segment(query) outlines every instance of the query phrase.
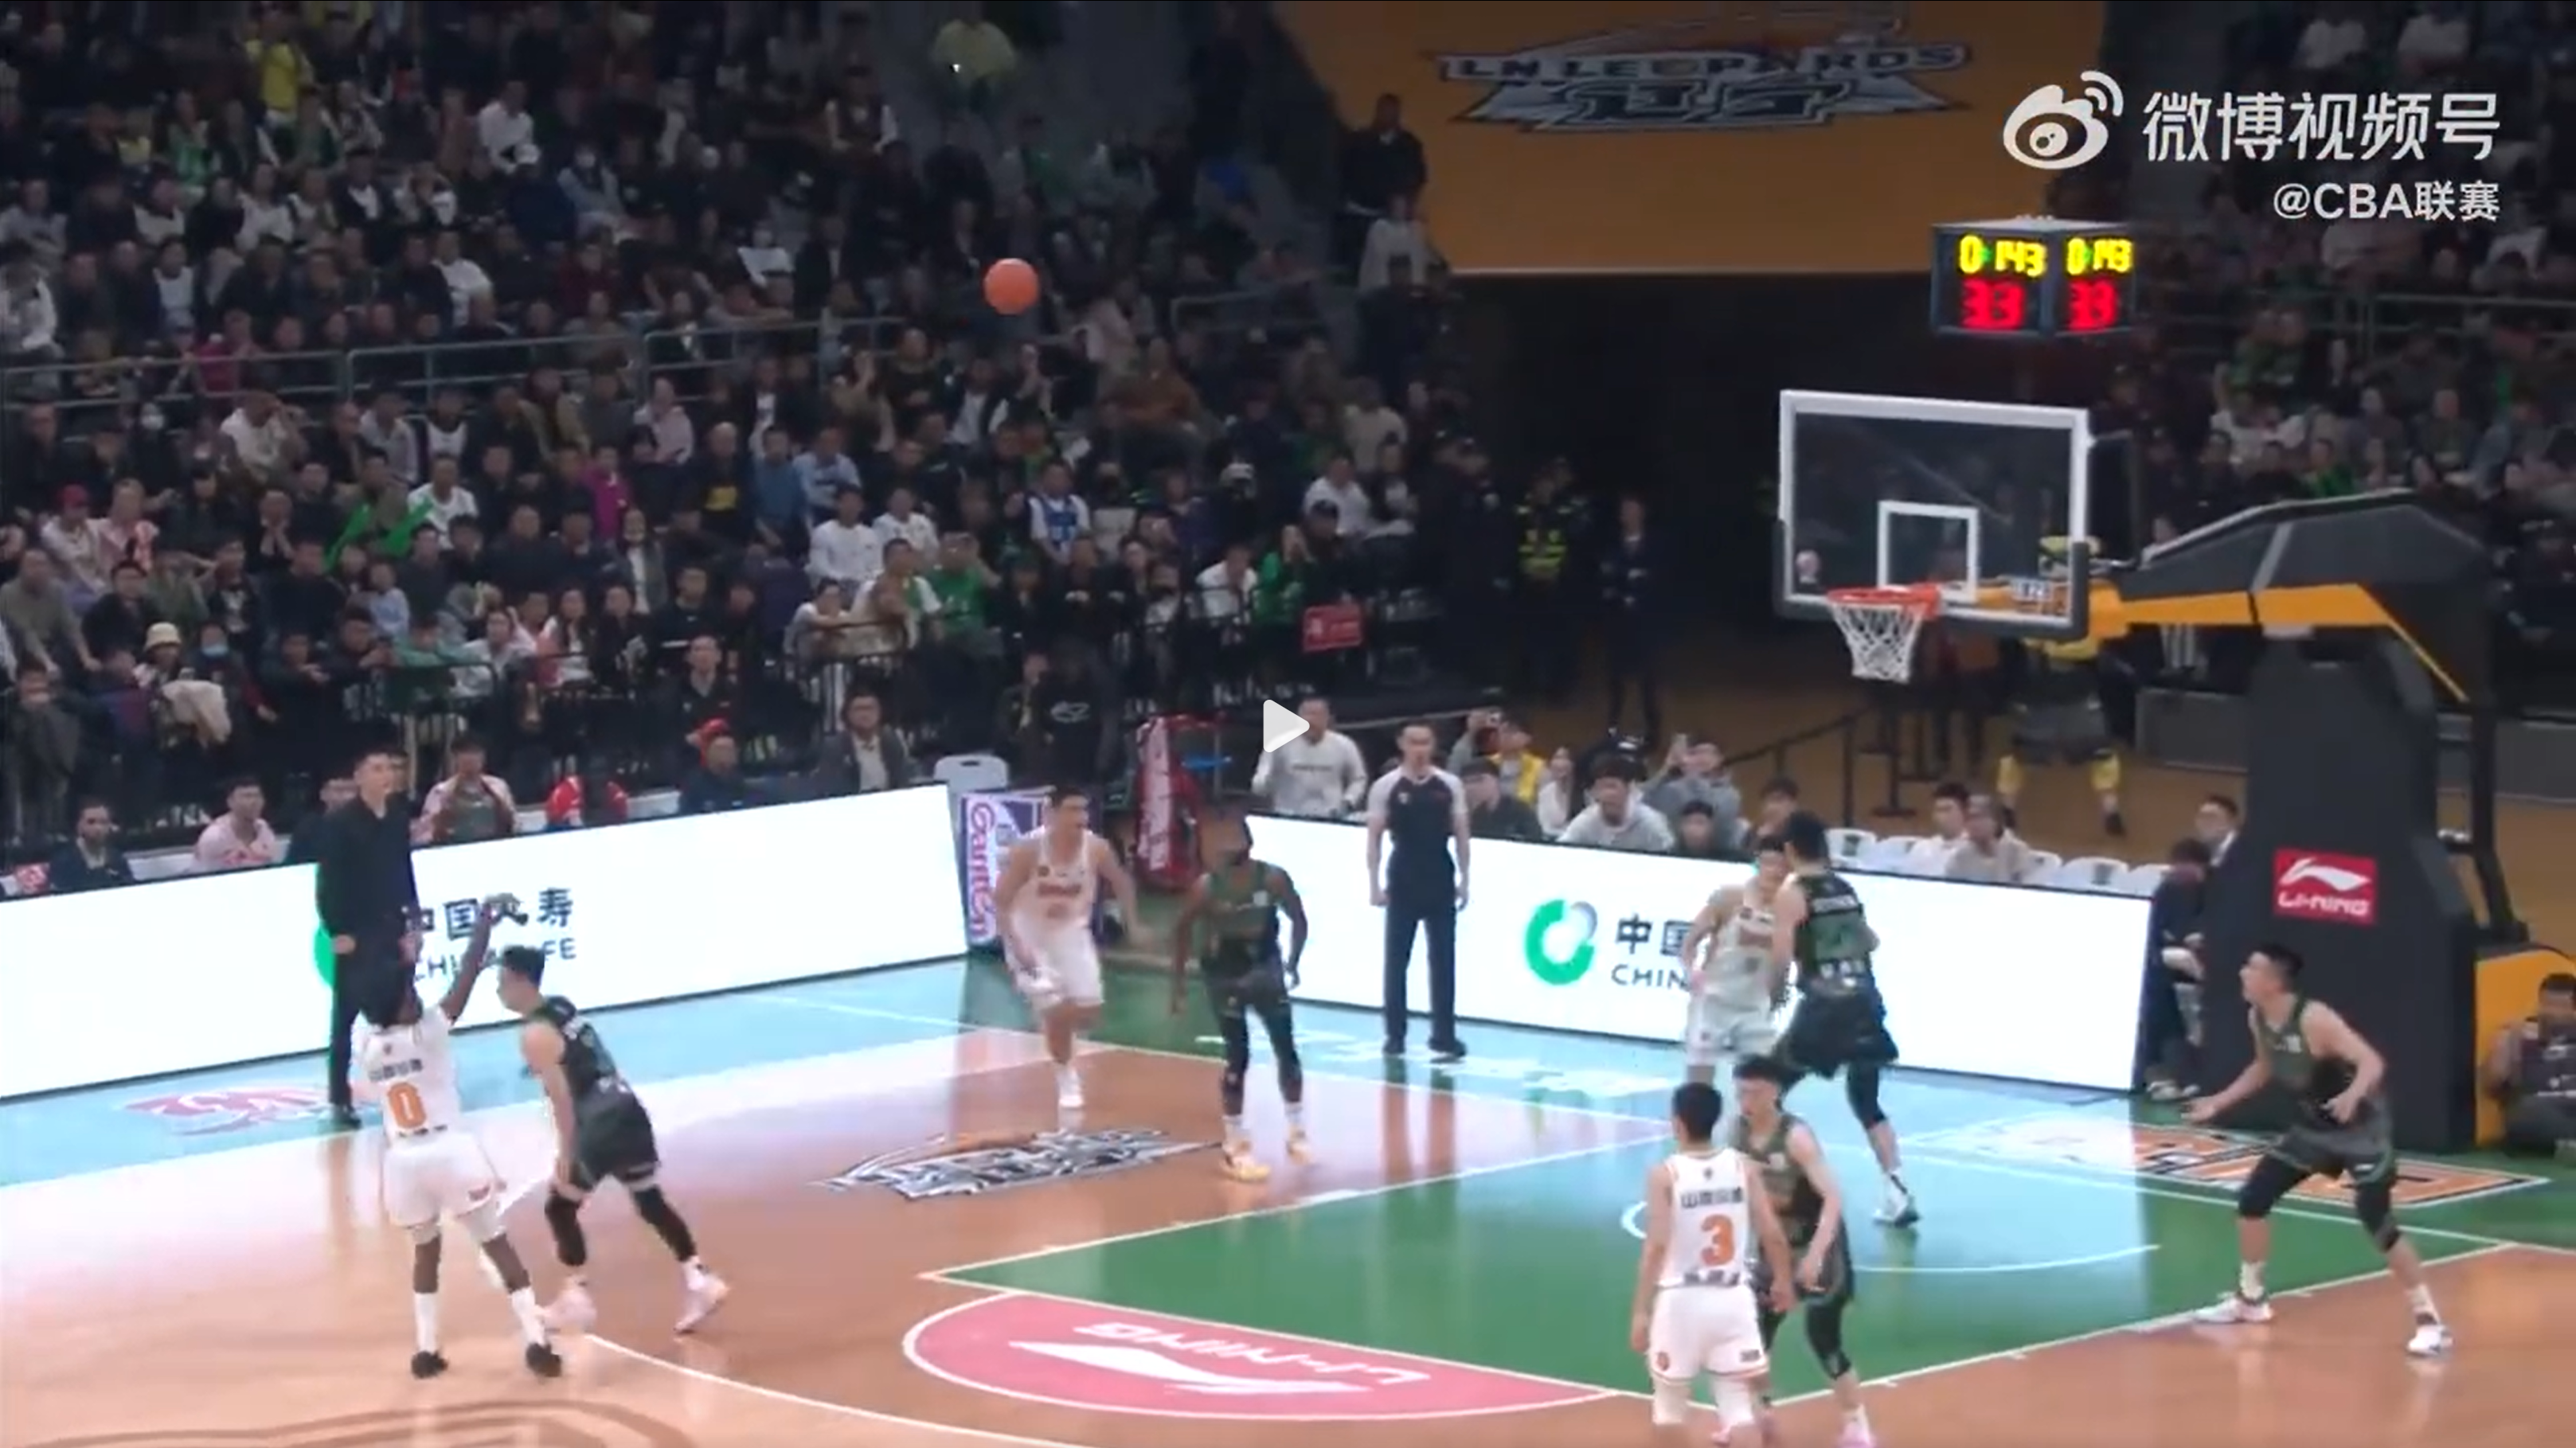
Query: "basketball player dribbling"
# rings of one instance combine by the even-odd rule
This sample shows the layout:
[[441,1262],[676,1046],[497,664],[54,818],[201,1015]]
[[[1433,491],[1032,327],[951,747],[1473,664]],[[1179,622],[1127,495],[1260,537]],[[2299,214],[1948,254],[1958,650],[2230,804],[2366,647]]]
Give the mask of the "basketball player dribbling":
[[1784,1312],[1794,1303],[1789,1247],[1767,1194],[1748,1178],[1743,1159],[1715,1139],[1725,1100],[1715,1086],[1691,1081],[1676,1089],[1670,1103],[1676,1150],[1649,1170],[1644,1184],[1645,1230],[1632,1309],[1631,1348],[1645,1355],[1653,1386],[1651,1416],[1659,1442],[1683,1443],[1693,1394],[1702,1376],[1713,1378],[1712,1395],[1724,1435],[1753,1424],[1769,1368],[1746,1250],[1755,1249],[1768,1267],[1774,1309]]
[[1799,998],[1775,1055],[1797,1080],[1807,1075],[1844,1076],[1847,1098],[1882,1170],[1885,1194],[1876,1219],[1886,1226],[1911,1227],[1920,1215],[1903,1179],[1898,1139],[1879,1101],[1882,1072],[1900,1054],[1886,1026],[1885,1005],[1875,979],[1873,957],[1879,943],[1856,887],[1832,869],[1826,826],[1816,814],[1801,810],[1790,815],[1780,829],[1791,874],[1774,895],[1772,953],[1779,968],[1792,972]]
[[519,1043],[523,1059],[545,1093],[559,1144],[544,1213],[568,1280],[546,1312],[550,1325],[566,1331],[586,1330],[597,1317],[586,1283],[587,1241],[578,1217],[588,1196],[605,1180],[622,1185],[636,1211],[680,1262],[684,1305],[674,1331],[688,1335],[713,1314],[729,1295],[727,1284],[703,1266],[693,1234],[658,1184],[659,1154],[651,1118],[597,1033],[569,999],[542,991],[547,956],[530,946],[505,950],[497,991],[504,1005],[523,1020]]
[[[1772,1059],[1757,1057],[1739,1062],[1734,1069],[1738,1115],[1729,1143],[1759,1176],[1798,1263],[1795,1284],[1810,1348],[1845,1418],[1837,1448],[1873,1448],[1874,1440],[1860,1391],[1860,1381],[1844,1345],[1843,1318],[1855,1295],[1855,1276],[1839,1191],[1817,1138],[1806,1124],[1782,1108],[1782,1093],[1793,1074]],[[1766,1303],[1760,1325],[1767,1350],[1786,1317]],[[1756,1295],[1768,1298],[1770,1283],[1756,1267]],[[1764,1405],[1765,1437],[1770,1429],[1767,1401]]]
[[1717,890],[1690,924],[1679,955],[1692,964],[1689,1002],[1683,1041],[1686,1080],[1714,1084],[1720,1065],[1770,1052],[1778,1038],[1773,1012],[1785,1002],[1787,975],[1771,951],[1774,897],[1789,871],[1780,840],[1766,837],[1758,842],[1756,872],[1751,881]]
[[1144,943],[1133,880],[1107,841],[1090,830],[1088,798],[1077,789],[1051,789],[1041,832],[1012,845],[995,895],[1006,959],[1038,1018],[1056,1074],[1059,1111],[1077,1113],[1085,1103],[1076,1058],[1078,1039],[1097,1024],[1103,998],[1101,968],[1092,927],[1099,886],[1104,880],[1110,885],[1134,944]]
[[414,1378],[434,1378],[448,1369],[441,1348],[439,1302],[443,1218],[454,1217],[482,1249],[507,1296],[524,1343],[523,1362],[538,1377],[558,1377],[563,1365],[554,1350],[525,1265],[504,1233],[502,1184],[481,1143],[466,1126],[453,1055],[451,1027],[467,1006],[488,952],[495,921],[517,908],[508,896],[497,896],[482,903],[467,951],[449,989],[434,1010],[425,1010],[407,971],[416,949],[408,943],[402,953],[406,968],[366,998],[351,1071],[353,1095],[380,1105],[387,1138],[382,1164],[382,1199],[388,1217],[413,1243],[412,1291],[416,1347],[409,1366]]
[[2184,1108],[2187,1121],[2208,1124],[2270,1082],[2280,1083],[2296,1100],[2297,1117],[2247,1173],[2237,1196],[2240,1272],[2236,1287],[2197,1317],[2208,1324],[2268,1323],[2273,1316],[2263,1275],[2270,1241],[2269,1214],[2282,1198],[2312,1176],[2343,1177],[2350,1183],[2355,1214],[2407,1294],[2413,1327],[2405,1349],[2418,1358],[2448,1353],[2453,1341],[2436,1308],[2419,1255],[2393,1219],[2393,1194],[2398,1172],[2392,1124],[2381,1092],[2386,1063],[2376,1049],[2333,1009],[2301,993],[2297,983],[2304,963],[2294,949],[2268,944],[2253,950],[2239,973],[2255,1050],[2252,1061],[2231,1085]]
[[[1305,1162],[1311,1154],[1302,1112],[1303,1071],[1294,1036],[1291,1000],[1310,929],[1302,900],[1288,872],[1256,858],[1247,845],[1194,883],[1173,928],[1171,1010],[1177,1017],[1186,1006],[1188,965],[1193,947],[1198,946],[1199,973],[1217,1022],[1225,1055],[1220,1097],[1224,1128],[1221,1162],[1225,1175],[1246,1183],[1266,1180],[1270,1169],[1257,1159],[1242,1118],[1250,1056],[1249,1016],[1259,1018],[1271,1046],[1288,1126],[1287,1152],[1292,1161]],[[1287,949],[1281,950],[1279,922],[1284,913],[1290,930]]]

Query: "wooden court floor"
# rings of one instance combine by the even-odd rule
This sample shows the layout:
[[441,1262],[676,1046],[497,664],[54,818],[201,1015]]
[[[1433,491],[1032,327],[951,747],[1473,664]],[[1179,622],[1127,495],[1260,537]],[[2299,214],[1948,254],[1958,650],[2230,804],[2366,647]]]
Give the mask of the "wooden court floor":
[[[664,1140],[667,1185],[736,1295],[699,1338],[674,1340],[675,1271],[650,1235],[612,1195],[590,1212],[600,1322],[553,1384],[522,1375],[498,1297],[451,1244],[446,1378],[410,1381],[405,1245],[374,1208],[374,1137],[293,1135],[0,1188],[0,1445],[12,1447],[788,1448],[1201,1448],[1209,1443],[1424,1448],[1462,1433],[1507,1448],[1647,1442],[1641,1372],[1623,1342],[1638,1180],[1662,1149],[1657,1054],[1497,1031],[1473,1074],[1373,1061],[1362,1020],[1313,1011],[1308,1116],[1319,1154],[1258,1187],[1219,1178],[1212,1159],[1215,1076],[1194,1020],[1165,1017],[1158,980],[1120,981],[1105,1044],[1087,1061],[1093,1102],[1071,1139],[1031,1140],[1053,1117],[1049,1073],[970,967],[809,982],[761,1003],[830,1051],[644,1079]],[[2533,1245],[2478,1230],[2497,1201],[2564,1200],[2565,1185],[2488,1186],[2412,1215],[2462,1346],[2449,1362],[2417,1366],[2401,1355],[2406,1313],[2358,1231],[2330,1201],[2286,1207],[2272,1267],[2283,1310],[2271,1328],[2228,1336],[2173,1321],[2227,1281],[2231,1216],[2223,1196],[2185,1184],[2062,1170],[1977,1145],[2092,1124],[2125,1133],[2127,1106],[1906,1080],[1889,1103],[1921,1143],[1911,1173],[1931,1215],[1914,1235],[1856,1228],[1863,1285],[1851,1332],[1883,1444],[2244,1448],[2433,1442],[2517,1448],[2564,1442],[2550,1367],[2565,1356],[2552,1305],[2576,1292],[2576,1254],[2547,1232]],[[526,1190],[543,1183],[551,1143],[522,1083],[478,1067],[477,1129],[520,1197],[510,1227],[533,1263],[551,1255]],[[1836,1423],[1794,1329],[1779,1354],[1789,1443],[1831,1443]],[[1856,1135],[1826,1100],[1809,1104],[1857,1197],[1867,1199]],[[1253,1130],[1275,1148],[1283,1123],[1257,1064]],[[1588,1072],[1583,1098],[1538,1083],[1541,1059]],[[612,1039],[645,1037],[642,1013],[610,1013]]]

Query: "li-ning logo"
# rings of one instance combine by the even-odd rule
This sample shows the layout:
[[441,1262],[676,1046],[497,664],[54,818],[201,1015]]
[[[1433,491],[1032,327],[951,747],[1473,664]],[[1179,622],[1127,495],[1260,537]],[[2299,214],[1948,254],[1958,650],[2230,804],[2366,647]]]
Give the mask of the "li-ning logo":
[[2289,849],[2275,852],[2273,909],[2277,915],[2290,918],[2320,920],[2367,926],[2374,922],[2376,911],[2376,864],[2372,858]]

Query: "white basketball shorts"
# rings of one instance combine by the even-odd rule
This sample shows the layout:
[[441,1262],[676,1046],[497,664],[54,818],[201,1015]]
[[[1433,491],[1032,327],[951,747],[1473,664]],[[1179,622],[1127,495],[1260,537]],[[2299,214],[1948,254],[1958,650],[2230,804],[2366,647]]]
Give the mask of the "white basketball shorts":
[[409,1142],[387,1143],[382,1163],[382,1198],[387,1217],[397,1225],[415,1232],[434,1229],[443,1218],[470,1219],[488,1207],[498,1209],[502,1184],[480,1142],[469,1132],[454,1127],[445,1132]]
[[1654,1386],[1654,1421],[1669,1426],[1686,1420],[1693,1387],[1702,1374],[1723,1378],[1752,1378],[1768,1371],[1768,1357],[1761,1336],[1755,1299],[1748,1287],[1689,1286],[1661,1289],[1651,1315],[1647,1363]]
[[1703,1068],[1714,1067],[1726,1061],[1768,1053],[1776,1043],[1780,1034],[1773,1014],[1764,1006],[1747,1007],[1724,1003],[1704,995],[1694,995],[1688,1009],[1682,1042],[1687,1066]]
[[1103,1002],[1102,971],[1096,943],[1087,926],[1025,934],[1027,959],[1013,964],[1032,1007],[1043,1012],[1059,1005],[1096,1008]]

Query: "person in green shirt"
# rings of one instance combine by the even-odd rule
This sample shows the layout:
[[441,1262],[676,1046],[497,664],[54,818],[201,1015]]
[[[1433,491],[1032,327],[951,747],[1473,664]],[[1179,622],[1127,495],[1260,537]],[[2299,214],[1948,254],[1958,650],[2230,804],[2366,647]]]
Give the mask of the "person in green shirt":
[[[1245,1083],[1250,1063],[1249,1015],[1259,1017],[1271,1045],[1288,1126],[1287,1152],[1293,1161],[1304,1162],[1309,1154],[1302,1112],[1304,1074],[1294,1038],[1291,1000],[1308,937],[1308,924],[1302,901],[1287,871],[1252,855],[1246,822],[1246,845],[1193,883],[1173,932],[1171,1009],[1176,1016],[1185,1008],[1190,957],[1196,949],[1200,977],[1217,1020],[1225,1054],[1220,1096],[1224,1122],[1223,1170],[1236,1181],[1255,1182],[1266,1179],[1270,1170],[1255,1157],[1243,1120]],[[1280,916],[1288,922],[1288,944],[1283,954],[1280,939]]]
[[936,564],[925,576],[938,603],[938,618],[943,639],[981,658],[998,654],[998,641],[990,622],[990,597],[1000,579],[982,558],[973,534],[957,530],[944,536]]

